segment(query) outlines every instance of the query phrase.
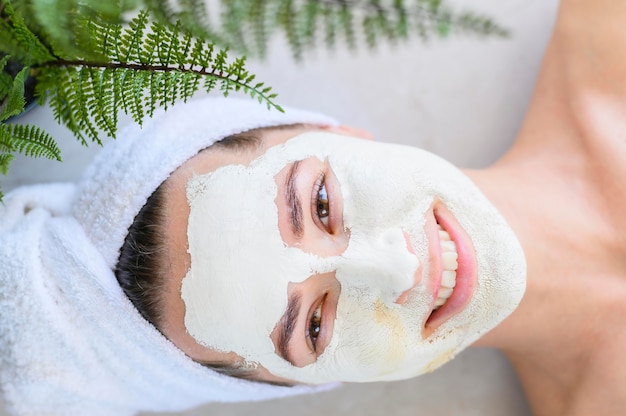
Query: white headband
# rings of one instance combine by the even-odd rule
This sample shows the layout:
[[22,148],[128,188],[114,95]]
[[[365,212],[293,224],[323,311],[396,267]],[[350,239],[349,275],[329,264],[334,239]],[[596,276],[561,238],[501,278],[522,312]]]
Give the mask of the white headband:
[[142,128],[134,125],[127,128],[99,154],[78,186],[71,184],[43,185],[21,188],[9,194],[0,210],[0,317],[0,382],[10,410],[15,414],[90,415],[130,415],[138,411],[181,411],[207,402],[260,400],[321,390],[307,386],[281,387],[237,379],[216,373],[192,361],[141,317],[119,286],[113,272],[129,227],[149,196],[175,169],[202,149],[227,136],[256,128],[298,123],[334,125],[335,121],[323,115],[288,109],[283,114],[250,100],[207,98],[182,104],[147,121]]

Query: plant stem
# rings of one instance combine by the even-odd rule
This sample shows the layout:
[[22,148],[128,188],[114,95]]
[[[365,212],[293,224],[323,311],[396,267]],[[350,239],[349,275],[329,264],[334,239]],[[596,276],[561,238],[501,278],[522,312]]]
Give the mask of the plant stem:
[[68,60],[58,59],[60,60],[51,61],[38,65],[41,67],[63,66],[70,67],[83,67],[107,69],[125,69],[141,71],[160,72],[170,72],[177,71],[187,73],[195,73],[199,75],[211,75],[217,77],[217,78],[233,80],[228,78],[228,76],[224,76],[222,71],[216,72],[214,69],[209,72],[205,66],[199,69],[187,68],[180,66],[176,67],[164,65],[157,65],[130,63],[118,62],[96,62],[81,60]]

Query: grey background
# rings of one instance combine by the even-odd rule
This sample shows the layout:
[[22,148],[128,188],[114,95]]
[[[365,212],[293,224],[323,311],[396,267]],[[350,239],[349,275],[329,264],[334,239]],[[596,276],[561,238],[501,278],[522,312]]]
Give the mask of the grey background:
[[[493,162],[508,148],[514,139],[529,101],[542,55],[553,25],[558,5],[558,0],[459,0],[451,3],[489,13],[513,32],[510,39],[484,40],[466,37],[431,41],[426,45],[415,40],[395,47],[384,46],[372,53],[362,50],[355,53],[339,48],[333,52],[319,50],[309,55],[303,64],[295,64],[282,39],[276,39],[267,60],[263,62],[250,61],[250,70],[278,91],[280,104],[302,107],[327,113],[345,123],[368,129],[381,141],[404,143],[428,149],[463,167],[481,167]],[[347,385],[325,394],[252,404],[208,405],[179,415],[327,415],[447,415],[518,416],[531,414],[516,377],[507,361],[499,352],[487,349],[470,349],[435,373],[402,382]],[[17,158],[8,177],[0,178],[4,191],[26,183],[74,180],[98,150],[96,146],[82,148],[65,129],[55,124],[48,108],[38,108],[26,115],[22,121],[41,125],[54,133],[62,147],[64,163]],[[0,401],[0,416],[6,414]]]

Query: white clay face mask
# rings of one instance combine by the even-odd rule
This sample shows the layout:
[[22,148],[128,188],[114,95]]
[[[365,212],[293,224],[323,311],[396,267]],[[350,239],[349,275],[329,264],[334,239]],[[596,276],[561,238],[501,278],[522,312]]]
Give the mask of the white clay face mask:
[[[261,365],[278,377],[314,384],[338,381],[358,382],[403,379],[434,370],[495,326],[513,311],[521,299],[525,286],[525,260],[518,241],[502,217],[463,173],[442,159],[422,150],[403,146],[377,143],[328,133],[314,132],[298,136],[268,150],[249,165],[227,165],[207,174],[193,177],[187,184],[187,196],[190,207],[188,234],[191,268],[182,283],[182,298],[186,306],[185,327],[200,344],[222,352],[235,352],[248,362]],[[278,225],[277,198],[282,198],[276,179],[277,174],[294,162],[309,159],[323,160],[339,186],[333,196],[341,198],[343,223],[349,234],[347,248],[336,256],[324,256],[314,250],[304,251],[283,241]],[[340,288],[330,342],[315,362],[301,367],[294,366],[279,356],[270,336],[288,307],[288,285],[322,273],[334,273]],[[442,237],[432,237],[434,203],[443,204],[468,235],[475,252],[463,254],[474,259],[478,279],[464,307],[440,323],[424,338],[424,323],[431,314],[435,300],[433,287],[445,286],[450,274],[441,270],[444,247],[452,245]],[[311,184],[301,196],[306,210],[310,199]],[[401,303],[397,301],[402,293],[408,293]],[[304,337],[305,333],[295,333],[293,337]]]

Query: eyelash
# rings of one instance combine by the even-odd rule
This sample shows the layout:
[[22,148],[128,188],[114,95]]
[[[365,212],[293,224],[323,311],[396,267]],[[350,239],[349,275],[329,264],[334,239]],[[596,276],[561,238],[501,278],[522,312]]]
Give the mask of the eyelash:
[[[325,173],[321,173],[316,182],[314,187],[312,201],[312,210],[316,215],[317,218],[323,226],[327,229],[329,229],[329,222],[328,218],[330,214],[330,204],[325,184],[326,177]],[[323,194],[323,197],[320,195]]]
[[306,337],[310,342],[313,352],[317,352],[317,341],[319,336],[321,332],[322,316],[322,308],[326,299],[327,294],[326,293],[320,303],[313,312],[309,321],[309,325],[306,332]]

